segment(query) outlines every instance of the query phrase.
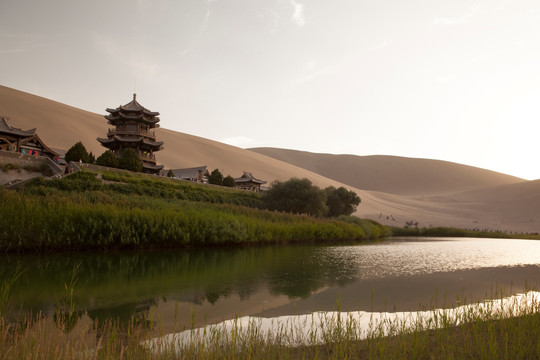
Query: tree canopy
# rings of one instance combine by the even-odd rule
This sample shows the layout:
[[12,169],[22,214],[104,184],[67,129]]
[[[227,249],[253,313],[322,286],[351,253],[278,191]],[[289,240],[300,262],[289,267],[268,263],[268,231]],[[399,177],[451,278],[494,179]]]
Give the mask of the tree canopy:
[[337,217],[343,215],[350,215],[355,212],[357,207],[361,201],[360,197],[354,192],[342,187],[337,188],[330,186],[325,189],[326,195],[327,196],[326,205],[328,209],[327,216],[332,217]]
[[336,188],[331,186],[323,190],[312,184],[310,180],[306,179],[291,178],[290,180],[284,182],[278,181],[273,182],[269,190],[263,194],[263,199],[266,209],[318,216],[337,217],[343,215],[350,215],[354,212],[361,201],[360,197],[354,192],[350,191],[343,187]]
[[96,164],[101,166],[114,167],[114,168],[118,167],[118,161],[116,157],[112,151],[108,150],[104,152],[96,159]]
[[75,144],[66,152],[65,157],[66,162],[74,161],[77,162],[81,161],[85,163],[89,163],[90,161],[90,157],[86,149],[83,144],[80,141]]
[[223,179],[223,186],[230,187],[235,187],[236,185],[235,179],[230,175],[229,175]]
[[118,166],[119,168],[138,172],[142,171],[142,163],[139,158],[137,151],[131,148],[126,148],[122,153],[118,161]]
[[223,176],[221,172],[216,168],[217,169],[214,169],[208,177],[208,180],[209,184],[219,185],[223,185]]
[[268,209],[301,214],[308,214],[314,216],[323,216],[326,212],[326,195],[325,191],[316,186],[309,180],[305,178],[301,179],[296,178],[292,178],[285,182],[275,181],[267,192],[264,193],[263,200]]

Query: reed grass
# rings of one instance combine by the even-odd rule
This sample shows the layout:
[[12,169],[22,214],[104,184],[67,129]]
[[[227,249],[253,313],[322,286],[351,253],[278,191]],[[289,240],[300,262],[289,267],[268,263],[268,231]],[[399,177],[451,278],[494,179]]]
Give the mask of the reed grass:
[[289,243],[300,242],[330,242],[376,238],[389,234],[385,227],[372,222],[358,223],[336,219],[324,219],[262,210],[258,208],[259,195],[248,192],[204,186],[165,178],[151,178],[125,174],[103,174],[103,178],[116,179],[115,183],[103,183],[94,173],[82,171],[61,180],[35,179],[18,191],[0,189],[0,249],[5,252],[23,252],[182,247],[237,244]]
[[406,227],[401,228],[399,227],[392,227],[391,230],[392,236],[397,236],[404,237],[408,236],[421,237],[464,237],[487,238],[498,238],[521,239],[540,239],[540,234],[536,232],[530,233],[509,232],[505,231],[484,229],[466,229],[447,227],[432,227],[428,228]]
[[530,297],[525,299],[515,297],[509,303],[499,300],[480,305],[463,307],[459,310],[431,310],[416,318],[404,317],[382,317],[364,327],[356,317],[339,312],[321,316],[321,321],[296,324],[288,323],[280,324],[270,332],[263,330],[257,320],[247,322],[237,319],[229,321],[227,326],[217,326],[187,330],[182,341],[170,341],[175,336],[160,334],[159,326],[148,326],[134,321],[126,326],[120,326],[111,321],[103,324],[80,323],[76,329],[67,332],[63,322],[54,323],[43,317],[14,324],[0,317],[0,358],[8,360],[13,359],[242,359],[468,359],[531,359],[540,357],[540,319],[538,298]]

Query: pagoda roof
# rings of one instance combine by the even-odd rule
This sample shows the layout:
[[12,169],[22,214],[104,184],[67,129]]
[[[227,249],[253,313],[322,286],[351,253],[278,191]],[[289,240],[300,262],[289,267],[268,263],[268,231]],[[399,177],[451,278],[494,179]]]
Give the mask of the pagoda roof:
[[114,136],[109,138],[96,138],[100,143],[107,147],[118,142],[123,143],[135,143],[147,145],[156,148],[160,148],[164,143],[161,141],[153,141],[146,138],[142,136],[118,136]]
[[146,163],[143,162],[143,168],[149,170],[157,172],[163,169],[164,165],[158,165]]
[[153,112],[147,109],[137,102],[136,98],[136,94],[133,94],[133,100],[130,102],[124,105],[120,105],[119,107],[115,109],[107,108],[106,111],[112,114],[115,114],[122,111],[131,112],[138,112],[151,116],[158,116],[160,112]]
[[268,181],[261,180],[254,177],[251,173],[247,172],[243,172],[243,175],[239,178],[235,178],[235,182],[238,183],[246,183],[251,182],[259,184],[266,184],[267,182]]
[[149,116],[143,113],[135,114],[131,113],[115,112],[116,113],[111,113],[111,115],[107,115],[103,116],[108,120],[109,120],[109,123],[114,124],[115,121],[122,120],[126,120],[143,121],[149,123],[154,124],[160,121],[160,118],[156,116]]
[[12,127],[9,123],[7,118],[3,117],[0,117],[0,133],[5,133],[16,136],[21,137],[30,137],[34,135],[36,130],[36,128],[35,128],[28,130],[24,130],[17,128]]

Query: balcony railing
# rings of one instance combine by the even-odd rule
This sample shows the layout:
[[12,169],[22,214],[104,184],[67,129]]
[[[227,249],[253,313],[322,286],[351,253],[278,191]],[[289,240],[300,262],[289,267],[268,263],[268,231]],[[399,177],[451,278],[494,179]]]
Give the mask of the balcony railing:
[[139,159],[142,161],[147,161],[154,162],[155,164],[156,159],[155,155],[149,153],[143,154],[145,153],[139,153]]
[[136,127],[124,127],[119,126],[114,129],[109,128],[108,131],[108,136],[120,135],[140,135],[152,138],[154,141],[155,139],[155,131],[137,129]]

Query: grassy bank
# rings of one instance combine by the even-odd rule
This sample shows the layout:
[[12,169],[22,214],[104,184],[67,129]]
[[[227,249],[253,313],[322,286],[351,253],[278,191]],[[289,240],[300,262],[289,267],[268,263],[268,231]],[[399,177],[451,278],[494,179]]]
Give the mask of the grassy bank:
[[388,229],[374,222],[343,219],[321,219],[305,216],[279,213],[259,209],[261,200],[257,194],[225,188],[200,185],[158,177],[152,178],[140,175],[109,173],[96,174],[84,171],[59,180],[35,179],[17,191],[0,190],[0,247],[4,252],[148,248],[167,247],[185,247],[234,244],[284,243],[326,241],[360,240],[390,235]]
[[530,239],[540,239],[540,234],[536,233],[513,233],[498,231],[478,230],[464,229],[445,227],[418,228],[416,227],[405,227],[401,228],[397,227],[392,227],[391,230],[393,236],[410,236],[433,237],[466,237],[489,238]]
[[461,312],[432,310],[432,322],[420,318],[405,326],[403,320],[389,320],[381,324],[374,323],[366,328],[362,328],[357,320],[346,316],[330,318],[316,327],[317,334],[303,337],[286,325],[271,333],[263,331],[254,323],[241,325],[233,320],[235,325],[228,329],[217,327],[202,333],[188,330],[187,342],[169,342],[166,337],[155,338],[160,335],[159,324],[132,322],[126,326],[119,326],[111,321],[100,324],[85,324],[70,328],[69,315],[53,322],[43,317],[33,321],[8,324],[5,320],[0,319],[0,358],[5,359],[132,359],[341,359],[349,358],[360,359],[530,359],[540,357],[540,319],[538,298],[528,301],[515,300],[519,308],[503,306],[501,301],[497,301],[486,307],[471,307]]

